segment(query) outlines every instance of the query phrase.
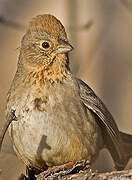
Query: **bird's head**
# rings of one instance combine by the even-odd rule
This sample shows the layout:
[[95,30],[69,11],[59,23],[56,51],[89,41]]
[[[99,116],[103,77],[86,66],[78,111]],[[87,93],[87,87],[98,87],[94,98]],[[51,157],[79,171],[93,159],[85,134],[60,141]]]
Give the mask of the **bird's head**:
[[65,30],[64,26],[62,25],[60,21],[53,16],[49,15],[45,14],[47,15],[40,15],[32,19],[32,20],[29,25],[29,27],[27,31],[22,40],[21,47],[21,57],[23,57],[24,58],[20,58],[24,61],[23,63],[27,65],[31,68],[42,68],[46,69],[57,59],[55,58],[61,59],[59,58],[64,59],[61,57],[66,57],[68,52],[72,50],[72,46],[69,44]]

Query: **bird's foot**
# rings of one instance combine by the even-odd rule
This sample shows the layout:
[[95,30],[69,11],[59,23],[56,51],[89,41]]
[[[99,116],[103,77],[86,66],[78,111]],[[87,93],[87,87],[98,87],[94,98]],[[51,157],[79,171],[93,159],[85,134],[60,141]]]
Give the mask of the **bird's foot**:
[[36,172],[34,168],[29,166],[29,168],[27,165],[26,170],[26,175],[22,174],[19,176],[18,180],[36,180]]
[[17,180],[29,180],[29,178],[28,178],[23,174],[21,174],[18,178]]
[[48,177],[53,175],[54,176],[64,176],[69,174],[73,174],[77,173],[82,170],[90,169],[90,165],[89,161],[83,160],[81,161],[75,163],[75,164],[72,162],[70,162],[60,166],[56,166],[51,168],[49,168],[45,171],[42,173],[43,177],[47,178]]
[[32,167],[28,166],[30,167],[27,166],[26,168],[26,172],[28,179],[26,180],[36,180],[36,175],[35,177],[36,173],[36,170]]

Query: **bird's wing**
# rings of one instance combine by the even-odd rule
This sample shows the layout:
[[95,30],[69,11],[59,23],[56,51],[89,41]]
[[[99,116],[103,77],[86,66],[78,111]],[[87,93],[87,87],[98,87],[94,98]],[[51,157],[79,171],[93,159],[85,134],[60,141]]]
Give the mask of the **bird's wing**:
[[104,135],[104,139],[105,143],[111,154],[114,160],[116,167],[119,169],[117,166],[121,166],[121,170],[123,168],[125,161],[124,152],[122,144],[122,140],[121,140],[119,131],[117,126],[111,114],[107,109],[104,104],[96,95],[92,89],[85,83],[82,80],[78,79],[77,78],[77,83],[78,83],[81,100],[85,106],[97,116],[98,122],[97,122],[100,126]]

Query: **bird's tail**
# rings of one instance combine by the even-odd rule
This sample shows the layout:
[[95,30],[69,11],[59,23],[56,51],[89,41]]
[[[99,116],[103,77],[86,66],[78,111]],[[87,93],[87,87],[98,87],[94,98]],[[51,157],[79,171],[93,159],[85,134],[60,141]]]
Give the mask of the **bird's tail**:
[[120,170],[119,171],[123,170],[126,166],[128,162],[130,159],[131,157],[132,159],[132,135],[121,132],[119,132],[120,142],[120,151],[121,155],[119,156],[117,152],[116,153],[115,149],[112,148],[114,147],[109,145],[110,141],[109,140],[108,146],[109,144],[108,148],[111,154],[114,161],[115,166],[116,170]]
[[124,152],[127,160],[128,162],[131,157],[132,159],[132,135],[121,132],[120,131],[120,136],[122,140]]
[[131,157],[132,159],[132,135],[121,132],[120,133],[121,143],[121,148],[120,146],[121,150],[122,153],[121,158],[118,157],[115,151],[115,154],[112,149],[111,151],[110,151],[113,158],[114,159],[115,167],[117,170],[123,170],[126,166],[128,162],[130,159]]

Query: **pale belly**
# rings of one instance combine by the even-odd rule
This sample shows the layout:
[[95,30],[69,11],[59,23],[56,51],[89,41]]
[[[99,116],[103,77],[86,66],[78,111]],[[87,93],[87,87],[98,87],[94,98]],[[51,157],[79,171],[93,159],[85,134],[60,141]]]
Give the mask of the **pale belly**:
[[50,166],[60,165],[69,162],[74,162],[85,159],[90,160],[90,164],[94,160],[102,146],[103,145],[101,132],[100,129],[94,120],[91,120],[91,113],[89,110],[87,115],[82,105],[78,99],[73,97],[70,102],[64,102],[62,103],[58,102],[54,103],[49,101],[46,105],[42,104],[41,103],[41,107],[34,108],[33,102],[31,102],[29,97],[28,103],[33,105],[29,107],[25,103],[25,106],[21,105],[20,101],[16,108],[16,115],[19,120],[12,123],[9,130],[15,150],[18,156],[23,160],[26,165],[35,167],[39,169],[44,167],[45,165]]

